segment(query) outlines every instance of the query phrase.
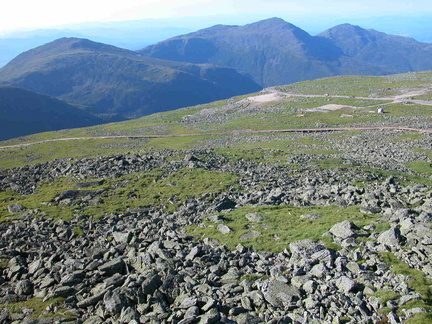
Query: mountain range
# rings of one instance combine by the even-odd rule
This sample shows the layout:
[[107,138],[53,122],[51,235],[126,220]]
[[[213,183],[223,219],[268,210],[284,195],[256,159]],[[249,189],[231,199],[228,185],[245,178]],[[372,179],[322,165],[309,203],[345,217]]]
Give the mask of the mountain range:
[[101,116],[117,114],[130,119],[153,113],[225,98],[256,91],[261,88],[254,81],[231,68],[219,67],[207,64],[200,65],[142,57],[139,53],[83,39],[63,38],[21,54],[0,70],[0,83],[17,87],[56,97],[69,103],[80,106],[87,111]]
[[208,63],[235,68],[240,72],[248,74],[259,84],[265,87],[330,76],[351,74],[360,75],[382,75],[432,69],[432,44],[422,43],[410,38],[385,34],[374,30],[368,30],[348,24],[340,25],[327,30],[316,36],[312,36],[303,30],[279,18],[272,18],[243,26],[230,26],[218,25],[189,34],[175,37],[142,49],[139,53],[150,57],[194,63]]
[[[383,75],[432,69],[432,44],[424,43],[405,37],[390,35],[348,24],[338,25],[315,36],[279,18],[271,18],[243,26],[217,25],[188,34],[174,37],[138,51],[129,50],[80,38],[61,38],[23,53],[19,55],[0,70],[0,85],[23,89],[56,98],[65,104],[86,113],[83,123],[77,126],[87,126],[84,122],[93,116],[92,123],[101,123],[135,118],[145,115],[213,101],[258,91],[263,87],[288,84],[300,81],[339,75]],[[50,125],[55,123],[49,115],[44,115]],[[3,96],[11,95],[4,91]],[[31,100],[25,104],[31,106]]]

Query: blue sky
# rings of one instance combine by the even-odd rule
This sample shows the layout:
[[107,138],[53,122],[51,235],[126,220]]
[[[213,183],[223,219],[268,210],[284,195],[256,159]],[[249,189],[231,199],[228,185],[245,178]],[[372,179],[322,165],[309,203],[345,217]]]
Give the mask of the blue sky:
[[28,28],[42,28],[74,23],[91,22],[133,20],[152,18],[162,18],[208,16],[234,16],[238,15],[256,17],[260,18],[277,16],[289,21],[298,21],[315,17],[330,19],[344,18],[348,21],[353,19],[401,15],[423,15],[432,14],[432,1],[428,0],[403,1],[399,0],[330,0],[326,1],[318,0],[289,1],[283,0],[219,0],[215,1],[201,0],[71,0],[15,0],[2,4],[0,12],[0,31]]

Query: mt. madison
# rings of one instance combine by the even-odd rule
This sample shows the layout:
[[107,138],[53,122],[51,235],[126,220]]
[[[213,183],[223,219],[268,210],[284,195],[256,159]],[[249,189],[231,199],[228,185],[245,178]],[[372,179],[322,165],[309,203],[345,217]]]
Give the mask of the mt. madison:
[[[21,54],[0,70],[0,84],[24,89],[57,98],[98,117],[106,122],[138,117],[153,113],[216,100],[257,91],[264,87],[284,84],[330,76],[351,74],[362,75],[380,75],[432,69],[432,44],[422,43],[409,38],[391,35],[346,24],[334,27],[316,36],[312,36],[301,29],[277,17],[243,26],[230,26],[218,25],[189,34],[175,37],[135,52],[83,39],[63,38]],[[1,122],[7,124],[11,120],[19,125],[22,112],[9,110],[8,118],[2,115]],[[3,135],[1,139],[6,139],[26,132]],[[59,129],[65,125],[56,115]],[[82,125],[75,123],[69,127],[86,126],[83,119]],[[82,120],[82,115],[77,114],[76,121]],[[46,127],[34,131],[45,131]],[[68,120],[75,119],[68,114]],[[28,107],[33,104],[29,100]]]

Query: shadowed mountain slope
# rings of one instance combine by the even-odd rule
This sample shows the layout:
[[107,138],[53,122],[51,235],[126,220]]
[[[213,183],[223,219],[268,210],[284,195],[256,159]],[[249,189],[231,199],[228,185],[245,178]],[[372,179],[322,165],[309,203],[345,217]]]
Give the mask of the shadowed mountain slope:
[[210,63],[234,68],[249,75],[258,83],[264,86],[280,85],[299,81],[344,74],[379,75],[432,69],[432,45],[415,41],[409,38],[389,35],[372,30],[367,30],[347,24],[334,27],[317,36],[312,36],[301,29],[279,18],[272,18],[243,26],[227,26],[219,25],[182,36],[175,37],[143,49],[139,53],[151,57],[197,63]]
[[0,140],[36,133],[70,128],[83,127],[94,125],[102,123],[102,120],[78,108],[65,103],[57,99],[18,88],[10,87],[0,86]]
[[152,113],[212,101],[259,90],[259,86],[247,77],[230,68],[218,67],[207,64],[202,65],[174,62],[144,57],[135,52],[84,39],[70,38],[63,38],[21,54],[0,70],[0,84],[15,86],[53,96],[70,103],[80,105],[93,114],[118,114],[129,118],[133,118]]

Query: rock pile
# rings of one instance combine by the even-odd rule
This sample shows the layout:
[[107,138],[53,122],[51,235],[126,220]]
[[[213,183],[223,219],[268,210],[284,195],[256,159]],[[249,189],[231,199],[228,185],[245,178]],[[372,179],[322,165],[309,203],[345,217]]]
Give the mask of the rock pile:
[[[69,175],[82,179],[79,191],[60,193],[54,204],[66,199],[73,200],[84,194],[94,200],[105,192],[88,190],[85,179],[104,179],[148,170],[165,164],[168,174],[185,167],[232,172],[240,174],[239,187],[207,197],[190,197],[175,212],[167,212],[160,206],[107,214],[99,221],[88,215],[78,215],[71,221],[60,220],[53,222],[50,216],[20,205],[9,205],[9,212],[20,216],[9,223],[0,225],[0,257],[5,260],[0,277],[0,323],[87,323],[323,323],[399,323],[425,309],[413,308],[401,311],[407,304],[425,298],[408,285],[408,276],[394,273],[382,259],[381,252],[392,252],[411,266],[432,277],[432,238],[432,192],[426,186],[400,186],[389,180],[372,183],[367,189],[354,186],[348,180],[373,176],[349,169],[342,175],[333,170],[309,170],[300,175],[286,168],[243,160],[234,162],[210,151],[192,151],[186,159],[174,161],[168,158],[173,153],[165,152],[152,155],[120,155],[94,159],[59,161],[12,170],[3,174],[0,183],[1,190],[14,190],[24,194],[32,193],[41,181]],[[359,228],[354,222],[346,221],[334,225],[327,234],[342,247],[338,251],[327,248],[322,242],[310,240],[291,242],[282,253],[254,251],[239,244],[233,252],[213,239],[196,240],[185,233],[185,225],[201,224],[201,219],[213,213],[252,204],[305,206],[313,204],[358,205],[371,212],[378,213],[391,225],[390,229],[378,233],[373,226]],[[54,319],[31,319],[36,313],[24,305],[35,298],[40,301],[57,301],[41,311]],[[213,216],[219,231],[230,231],[222,216]],[[389,300],[380,298],[379,291],[391,291],[395,295]],[[259,222],[265,217],[258,214],[247,214],[249,220]]]

